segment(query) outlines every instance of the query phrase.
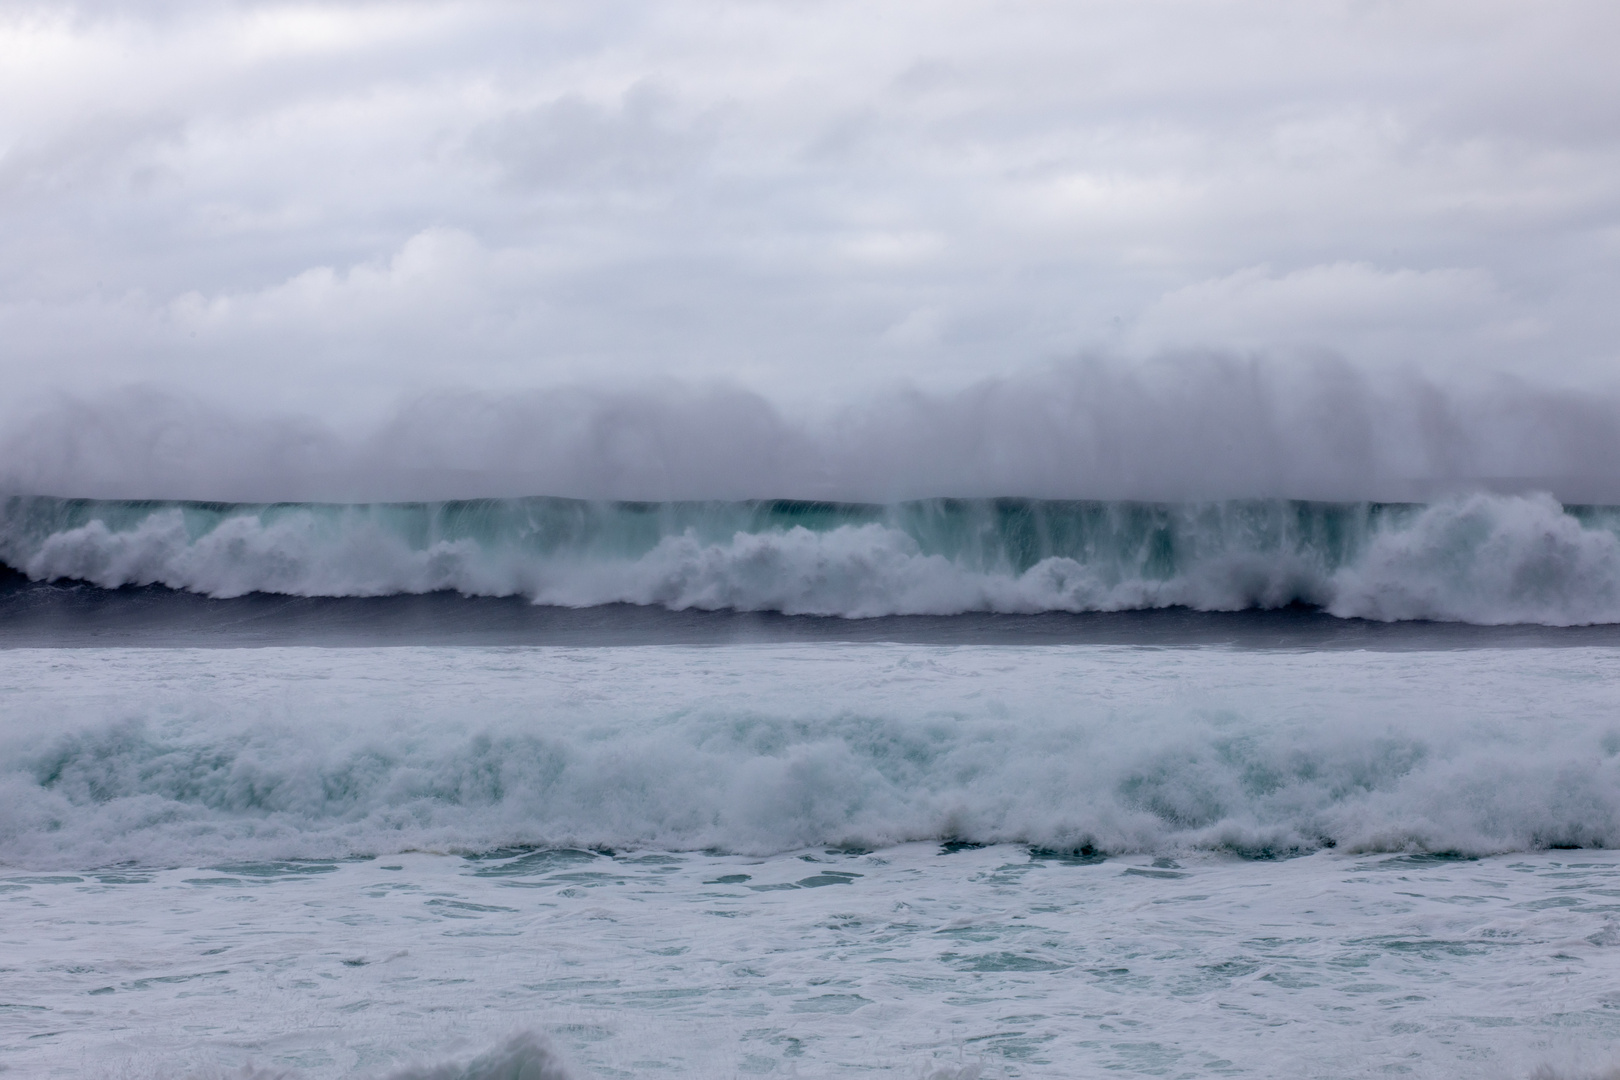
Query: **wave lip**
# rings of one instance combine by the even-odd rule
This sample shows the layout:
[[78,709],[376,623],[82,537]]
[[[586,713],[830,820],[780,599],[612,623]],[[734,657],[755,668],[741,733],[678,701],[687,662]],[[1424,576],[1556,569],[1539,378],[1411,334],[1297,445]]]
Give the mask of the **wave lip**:
[[221,598],[260,592],[302,596],[372,596],[450,591],[482,596],[522,596],[541,604],[582,607],[612,603],[844,616],[1117,611],[1178,606],[1211,612],[1308,604],[1345,618],[1580,625],[1620,622],[1620,507],[1565,507],[1549,496],[1480,494],[1425,505],[1261,500],[1170,504],[1002,499],[936,499],[884,505],[792,502],[611,503],[549,498],[394,504],[243,504],[97,501],[15,496],[0,503],[0,559],[37,580],[77,579],[105,587],[158,584]]

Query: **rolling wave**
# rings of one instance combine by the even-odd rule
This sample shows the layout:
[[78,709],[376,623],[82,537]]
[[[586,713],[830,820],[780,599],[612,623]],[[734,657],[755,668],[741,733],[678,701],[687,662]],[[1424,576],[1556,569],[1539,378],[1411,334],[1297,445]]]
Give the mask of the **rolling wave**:
[[977,612],[1112,611],[1180,606],[1212,612],[1309,604],[1346,618],[1580,625],[1620,622],[1620,507],[1565,507],[1549,496],[1474,494],[1426,505],[1255,500],[1173,504],[996,499],[934,499],[882,505],[781,501],[633,503],[544,498],[381,504],[245,504],[9,498],[0,504],[0,560],[37,580],[78,579],[104,587],[158,584],[222,599],[257,592],[302,596],[369,596],[447,591],[483,596],[524,596],[539,604],[582,607],[613,603],[860,617]]
[[40,868],[377,855],[408,850],[491,851],[505,846],[720,851],[763,856],[821,846],[880,848],[907,841],[1023,843],[1051,850],[1114,853],[1214,850],[1265,858],[1320,849],[1487,853],[1553,847],[1612,848],[1620,844],[1620,749],[1613,650],[1307,655],[1158,650],[792,645],[729,648],[493,649],[51,651],[0,653],[8,701],[0,723],[0,864]]

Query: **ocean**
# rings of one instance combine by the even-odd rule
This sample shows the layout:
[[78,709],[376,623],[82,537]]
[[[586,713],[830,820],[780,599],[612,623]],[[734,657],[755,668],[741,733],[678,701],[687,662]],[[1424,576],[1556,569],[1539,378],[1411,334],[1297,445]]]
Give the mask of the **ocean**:
[[0,1068],[22,1076],[586,1080],[610,1077],[1469,1077],[1597,1078],[1620,1058],[1620,508],[1475,492],[1426,503],[926,501],[621,503],[542,498],[360,505],[99,501],[16,496],[0,503]]

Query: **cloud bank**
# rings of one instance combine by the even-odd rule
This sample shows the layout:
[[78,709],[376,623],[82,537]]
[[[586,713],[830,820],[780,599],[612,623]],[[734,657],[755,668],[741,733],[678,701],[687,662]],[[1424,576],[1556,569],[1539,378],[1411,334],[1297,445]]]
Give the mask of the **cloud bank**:
[[1311,0],[1280,10],[1251,0],[1043,3],[680,2],[153,3],[6,4],[0,18],[0,365],[12,390],[88,392],[140,382],[252,407],[377,421],[401,396],[449,386],[493,393],[580,382],[620,386],[723,378],[779,402],[847,403],[880,384],[948,390],[1081,353],[1137,359],[1185,349],[1286,358],[1331,353],[1362,369],[1506,370],[1548,385],[1582,386],[1614,368],[1620,274],[1620,77],[1610,58],[1620,10],[1575,0],[1536,4]]
[[1161,498],[1267,495],[1402,498],[1460,485],[1547,487],[1569,498],[1616,495],[1620,313],[1620,73],[1609,57],[1620,15],[1611,5],[1307,0],[1283,10],[1253,0],[1041,3],[685,0],[528,4],[489,0],[330,3],[155,1],[4,5],[0,27],[0,481],[9,491],[215,498],[403,498],[537,493],[629,498],[811,497],[881,499],[954,493]]

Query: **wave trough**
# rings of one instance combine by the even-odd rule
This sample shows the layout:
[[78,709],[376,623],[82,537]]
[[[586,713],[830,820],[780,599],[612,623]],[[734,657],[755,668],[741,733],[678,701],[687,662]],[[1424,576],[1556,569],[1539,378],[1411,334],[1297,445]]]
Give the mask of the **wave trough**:
[[1171,504],[1010,499],[936,499],[882,505],[778,501],[629,503],[542,498],[387,504],[245,504],[9,498],[0,504],[0,560],[37,580],[76,579],[109,588],[156,584],[222,598],[260,592],[302,596],[369,596],[449,590],[479,596],[524,596],[537,603],[573,607],[616,603],[859,617],[976,612],[1110,611],[1177,606],[1218,611],[1310,604],[1346,618],[1572,625],[1620,622],[1620,507],[1564,507],[1549,495],[1474,494],[1426,505],[1258,500]]

